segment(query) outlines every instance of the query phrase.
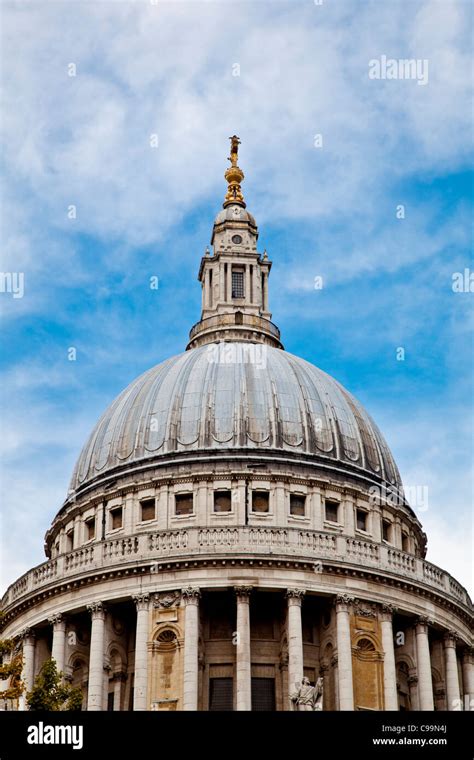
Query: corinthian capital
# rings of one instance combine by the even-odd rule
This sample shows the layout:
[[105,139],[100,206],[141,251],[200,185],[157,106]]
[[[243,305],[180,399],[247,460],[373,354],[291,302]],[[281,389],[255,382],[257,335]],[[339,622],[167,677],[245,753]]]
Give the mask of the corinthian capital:
[[335,596],[334,603],[336,608],[343,609],[355,604],[356,600],[355,597],[351,596],[347,594],[339,594]]
[[183,600],[185,605],[190,604],[198,604],[201,595],[200,588],[196,587],[189,586],[181,590]]
[[91,614],[92,619],[105,616],[106,609],[104,605],[101,601],[97,601],[87,605],[87,609]]
[[253,589],[253,587],[249,585],[249,586],[242,585],[240,586],[236,586],[234,587],[234,591],[237,597],[241,598],[245,598],[248,599]]
[[303,598],[306,593],[304,589],[293,588],[289,588],[286,592],[286,597],[288,600],[288,604],[295,604],[301,605]]
[[148,609],[149,601],[149,594],[139,594],[132,597],[132,598],[135,603],[137,611],[144,610]]

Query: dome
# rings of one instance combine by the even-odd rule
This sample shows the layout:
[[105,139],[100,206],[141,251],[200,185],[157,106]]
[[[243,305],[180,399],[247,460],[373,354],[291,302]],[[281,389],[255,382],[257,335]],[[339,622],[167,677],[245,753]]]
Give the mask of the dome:
[[256,227],[256,221],[252,214],[245,208],[237,204],[231,204],[219,211],[215,219],[215,225],[220,225],[227,221],[232,222],[248,222],[254,227]]
[[307,361],[276,348],[245,342],[221,342],[202,346],[173,357],[150,369],[131,383],[108,408],[98,422],[78,459],[69,488],[74,492],[88,482],[111,472],[164,455],[187,451],[252,450],[283,451],[313,457],[318,464],[370,477],[371,481],[384,481],[401,488],[400,476],[388,447],[377,427],[360,403],[333,378]]

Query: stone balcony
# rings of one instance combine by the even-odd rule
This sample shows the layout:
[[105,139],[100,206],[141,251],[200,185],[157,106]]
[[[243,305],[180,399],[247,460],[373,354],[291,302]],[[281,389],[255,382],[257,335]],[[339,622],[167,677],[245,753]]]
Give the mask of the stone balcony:
[[431,563],[387,545],[326,532],[294,528],[230,527],[197,527],[172,530],[143,532],[131,536],[92,543],[39,565],[22,576],[9,587],[2,600],[2,606],[5,611],[38,592],[46,591],[61,582],[109,568],[123,567],[156,561],[214,558],[230,561],[235,558],[248,558],[284,560],[299,560],[307,562],[324,561],[360,569],[370,569],[409,581],[440,594],[470,611],[471,601],[465,589],[449,574]]
[[217,340],[247,340],[265,343],[278,348],[282,347],[279,328],[269,320],[258,315],[240,312],[236,314],[232,312],[215,315],[201,320],[192,327],[189,334],[189,342],[186,349],[195,348],[206,343]]

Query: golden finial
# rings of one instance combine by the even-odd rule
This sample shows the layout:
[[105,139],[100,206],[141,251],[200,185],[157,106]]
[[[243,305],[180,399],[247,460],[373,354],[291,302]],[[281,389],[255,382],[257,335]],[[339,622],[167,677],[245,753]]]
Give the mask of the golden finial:
[[237,204],[246,207],[241,188],[241,183],[244,178],[244,172],[237,166],[238,156],[238,147],[242,141],[235,135],[229,138],[231,142],[231,151],[229,159],[231,165],[225,173],[225,178],[228,183],[228,188],[223,205],[224,208],[231,204]]

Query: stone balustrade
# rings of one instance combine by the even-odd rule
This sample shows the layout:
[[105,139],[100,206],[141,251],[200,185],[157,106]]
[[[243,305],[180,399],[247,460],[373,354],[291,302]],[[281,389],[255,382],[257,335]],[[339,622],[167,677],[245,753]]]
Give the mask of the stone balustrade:
[[305,529],[251,526],[223,526],[219,527],[197,527],[148,532],[97,542],[62,555],[31,570],[10,586],[3,598],[2,603],[4,609],[32,593],[52,585],[61,580],[96,570],[133,562],[157,559],[225,555],[229,560],[229,550],[242,557],[251,556],[294,558],[313,560],[324,559],[353,566],[374,568],[423,584],[452,597],[455,602],[470,606],[470,599],[464,588],[448,574],[433,564],[387,545],[347,536]]

